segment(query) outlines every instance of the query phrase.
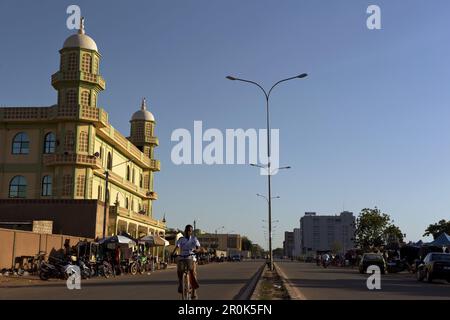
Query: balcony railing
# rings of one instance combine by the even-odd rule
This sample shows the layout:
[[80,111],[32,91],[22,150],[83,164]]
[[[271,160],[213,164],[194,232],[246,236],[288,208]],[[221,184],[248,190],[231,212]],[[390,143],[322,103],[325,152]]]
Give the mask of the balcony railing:
[[110,211],[112,214],[128,218],[130,218],[139,222],[148,224],[155,227],[165,228],[165,224],[162,222],[158,220],[152,218],[144,214],[140,214],[124,208],[116,206],[112,206],[111,208],[110,206]]
[[101,161],[97,157],[81,154],[44,154],[44,164],[48,166],[63,165],[81,165],[90,166],[96,169],[101,169]]
[[49,107],[10,107],[0,108],[0,120],[7,121],[57,121],[62,119],[67,120],[85,120],[97,122],[99,124],[104,127],[108,124],[108,114],[101,108],[92,107],[83,105],[82,106],[74,105],[56,105]]
[[160,171],[160,162],[159,160],[151,159],[150,160],[150,169],[153,171]]
[[145,154],[138,149],[134,144],[123,136],[123,135],[110,125],[109,125],[101,129],[97,132],[103,135],[107,139],[116,144],[125,152],[132,155],[136,159],[142,163],[148,168],[153,171],[160,171],[160,161],[158,160],[148,158]]
[[58,82],[63,81],[74,81],[78,80],[85,81],[96,84],[102,89],[104,90],[106,86],[104,80],[102,76],[90,73],[80,71],[76,71],[64,72],[59,71],[52,75],[51,79],[51,83],[54,87]]

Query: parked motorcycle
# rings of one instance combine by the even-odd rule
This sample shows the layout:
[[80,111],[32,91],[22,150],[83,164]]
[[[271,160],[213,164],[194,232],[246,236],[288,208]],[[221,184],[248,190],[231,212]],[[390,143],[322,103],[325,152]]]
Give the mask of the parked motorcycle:
[[111,264],[109,262],[105,261],[101,262],[102,263],[97,264],[97,275],[107,278],[114,275],[113,269]]
[[47,280],[51,278],[67,279],[76,271],[71,263],[60,259],[52,259],[57,261],[52,263],[50,262],[42,261],[40,267],[39,274],[40,280]]

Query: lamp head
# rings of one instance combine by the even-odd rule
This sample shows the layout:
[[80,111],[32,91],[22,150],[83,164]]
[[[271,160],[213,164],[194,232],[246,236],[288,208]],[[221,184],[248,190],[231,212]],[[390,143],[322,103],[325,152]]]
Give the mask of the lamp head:
[[236,80],[238,79],[232,76],[227,76],[226,79],[234,81],[235,80]]

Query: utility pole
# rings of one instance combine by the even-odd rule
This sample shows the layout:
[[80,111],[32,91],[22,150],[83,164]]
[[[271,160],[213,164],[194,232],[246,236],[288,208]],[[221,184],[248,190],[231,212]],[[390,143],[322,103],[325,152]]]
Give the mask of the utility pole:
[[107,209],[107,205],[109,205],[109,194],[108,190],[109,178],[109,172],[110,171],[106,170],[105,175],[105,198],[104,207],[103,232],[103,238],[107,237],[106,236],[106,231]]

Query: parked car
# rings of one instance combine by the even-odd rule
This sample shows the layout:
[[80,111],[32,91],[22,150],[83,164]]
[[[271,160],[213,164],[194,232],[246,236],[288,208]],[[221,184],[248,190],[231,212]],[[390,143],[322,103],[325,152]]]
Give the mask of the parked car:
[[431,282],[435,279],[446,279],[450,284],[450,253],[439,253],[433,252],[427,254],[422,263],[418,266],[416,274],[417,276],[417,280],[420,281],[426,280],[427,282]]
[[235,255],[231,257],[231,261],[235,262],[239,262],[241,261],[241,257],[239,255]]
[[359,266],[359,272],[362,274],[366,273],[368,267],[374,265],[379,267],[381,272],[381,274],[385,274],[387,268],[386,267],[386,263],[383,256],[381,254],[375,253],[364,253],[360,261]]

